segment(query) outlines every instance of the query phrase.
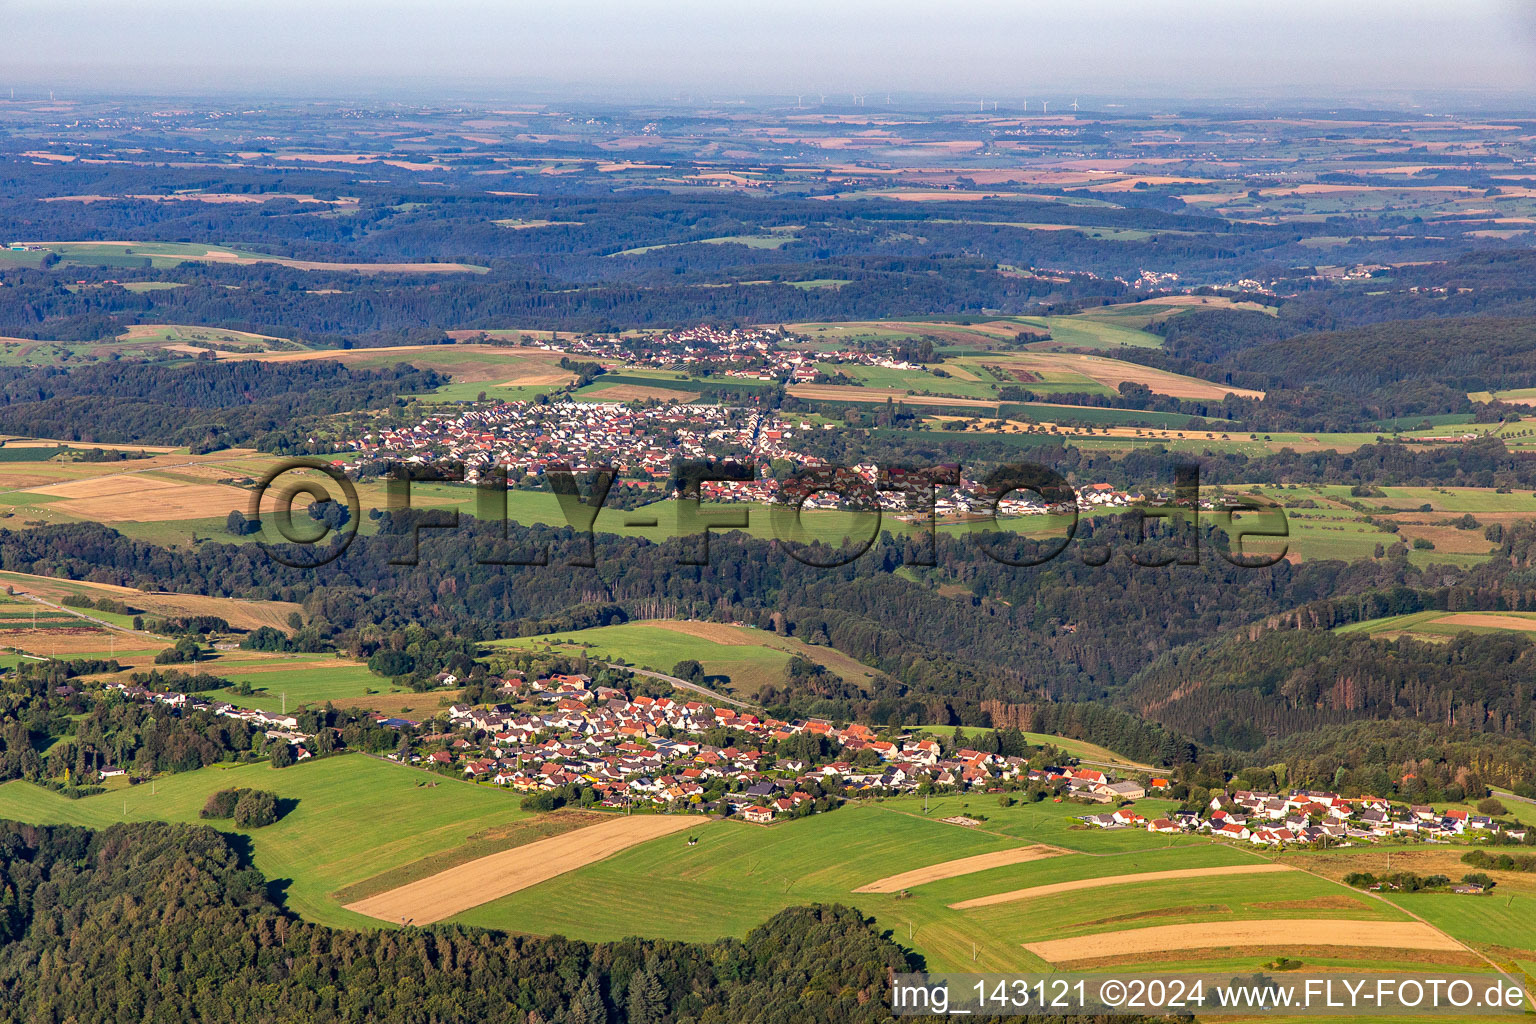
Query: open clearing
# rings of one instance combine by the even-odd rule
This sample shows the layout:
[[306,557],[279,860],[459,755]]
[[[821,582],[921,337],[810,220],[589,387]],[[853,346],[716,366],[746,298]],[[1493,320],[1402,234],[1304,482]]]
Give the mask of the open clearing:
[[1285,946],[1329,946],[1416,950],[1463,951],[1462,945],[1424,922],[1283,919],[1255,921],[1210,922],[1159,926],[1023,944],[1028,951],[1051,963],[1115,956],[1128,956],[1172,950],[1262,946],[1268,949]]
[[891,893],[931,882],[960,876],[999,867],[1013,865],[1060,855],[1064,852],[1041,845],[1034,845],[957,859],[885,877],[852,890],[858,893]]
[[418,924],[433,923],[584,866],[595,863],[640,843],[702,825],[700,819],[683,816],[644,815],[623,817],[483,857],[389,891],[346,905],[346,909],[388,921],[411,920]]
[[1182,869],[1080,879],[1008,891],[961,901],[949,905],[951,909],[961,910],[989,906],[1074,891],[1120,885],[1221,875],[1250,874],[1293,871],[1298,870],[1284,864],[1256,863],[1251,865]]

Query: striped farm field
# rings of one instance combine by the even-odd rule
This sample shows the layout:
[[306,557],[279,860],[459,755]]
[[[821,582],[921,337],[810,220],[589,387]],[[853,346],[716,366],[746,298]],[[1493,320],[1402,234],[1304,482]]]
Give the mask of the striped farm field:
[[1041,885],[974,898],[950,904],[951,909],[970,909],[1043,897],[1068,892],[1122,885],[1132,885],[1147,882],[1241,874],[1256,874],[1298,870],[1287,865],[1268,863],[1254,863],[1219,867],[1180,869],[1132,874],[1114,875]]
[[1163,952],[1178,949],[1215,949],[1229,947],[1263,947],[1271,950],[1296,946],[1330,946],[1403,950],[1462,951],[1460,944],[1429,925],[1419,921],[1321,921],[1305,919],[1260,920],[1168,925],[1026,944],[1025,949],[1051,963],[1055,963]]
[[[1207,937],[1195,945],[1167,947],[1190,963],[1255,970],[1272,957],[1265,936],[1315,945],[1344,925],[1373,931],[1356,951],[1329,944],[1316,961],[1339,967],[1411,967],[1432,956],[1438,964],[1471,955],[1387,902],[1302,870],[1225,873],[1207,870],[1271,863],[1252,851],[1197,838],[1084,828],[1076,819],[1083,806],[1028,801],[1005,807],[981,794],[857,801],[836,810],[765,827],[688,815],[636,817],[656,833],[605,835],[639,827],[615,817],[528,814],[513,793],[437,776],[353,753],[274,770],[265,764],[200,769],[74,801],[20,781],[0,785],[0,817],[101,826],[120,819],[194,821],[209,792],[234,785],[268,789],[295,803],[276,825],[249,833],[254,864],[271,878],[292,879],[284,897],[290,909],[308,919],[360,928],[439,919],[530,934],[560,934],[597,941],[637,936],[702,941],[745,934],[784,907],[818,902],[851,904],[924,957],[930,970],[1043,970],[1052,962],[1038,954],[1090,958],[1107,944],[1130,950],[1137,932],[1177,925]],[[1113,877],[1122,882],[1034,897],[1025,909],[1006,903],[956,911],[949,905],[1021,889]],[[1492,901],[1445,902],[1448,932],[1481,927],[1451,917],[1496,909]],[[1137,810],[1154,817],[1173,809],[1170,801],[1144,800]],[[1212,948],[1223,931],[1259,945]],[[1504,938],[1520,938],[1520,925],[1489,920]],[[967,815],[978,824],[967,828],[941,819]],[[1021,855],[1044,846],[1052,856]],[[1136,877],[1177,871],[1182,877]],[[1125,954],[1140,963],[1153,954]]]
[[703,821],[685,816],[657,815],[615,816],[606,821],[483,857],[348,905],[348,910],[389,921],[401,920],[424,924],[435,922],[603,859],[641,843],[687,829],[701,829]]
[[995,868],[1056,856],[1064,852],[1048,847],[1036,845],[958,859],[885,877],[852,890],[861,893],[889,893],[932,882]]

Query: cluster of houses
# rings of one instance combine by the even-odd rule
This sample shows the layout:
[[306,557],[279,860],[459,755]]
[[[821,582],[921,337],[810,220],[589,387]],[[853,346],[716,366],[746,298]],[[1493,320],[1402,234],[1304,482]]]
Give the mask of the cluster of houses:
[[[430,417],[415,426],[377,429],[347,446],[369,457],[418,465],[463,464],[467,481],[476,482],[494,465],[506,466],[513,480],[525,474],[540,478],[551,465],[568,465],[576,472],[611,465],[628,483],[654,484],[670,480],[677,460],[731,457],[762,466],[754,481],[703,483],[700,496],[709,501],[763,503],[783,498],[779,482],[766,471],[773,460],[785,460],[805,469],[820,466],[823,461],[795,449],[794,439],[816,429],[812,424],[749,408],[675,403],[645,408],[616,403],[562,401],[546,404],[518,402],[472,407]],[[955,486],[934,490],[934,513],[941,519],[992,515],[993,502],[984,483],[967,475]],[[912,512],[905,492],[880,489],[879,466],[863,463],[842,471],[859,477],[853,489],[872,496],[884,513],[925,519],[928,511]],[[997,502],[996,513],[1005,517],[1071,512],[1072,502],[1049,504],[1030,491],[1016,491]],[[1077,510],[1127,506],[1143,500],[1142,494],[1123,492],[1104,482],[1081,487],[1076,496]],[[820,491],[795,506],[813,510],[841,507],[843,500],[836,492]]]
[[924,367],[880,353],[851,349],[824,351],[784,345],[799,338],[782,328],[723,328],[701,325],[689,328],[651,334],[591,335],[541,343],[538,347],[596,359],[622,362],[628,365],[681,370],[733,378],[796,384],[823,380],[827,364],[851,364],[918,371]]
[[106,690],[119,693],[127,699],[158,704],[167,707],[180,714],[202,711],[244,722],[262,731],[269,740],[279,739],[294,745],[296,759],[305,760],[313,755],[304,744],[312,737],[298,730],[298,718],[294,715],[240,707],[227,702],[176,691],[155,691],[136,684],[115,681],[107,683]]
[[[604,806],[622,807],[643,804],[741,814],[746,820],[765,821],[794,812],[817,792],[880,795],[915,792],[924,786],[962,790],[995,786],[1028,773],[1026,759],[971,750],[945,752],[933,737],[913,736],[899,741],[881,740],[873,729],[857,723],[840,727],[821,719],[785,721],[693,700],[637,695],[595,684],[585,675],[560,675],[542,679],[505,681],[501,688],[509,702],[485,706],[454,705],[446,711],[446,730],[424,736],[408,756],[412,762],[531,793],[575,785],[593,789]],[[829,751],[824,757],[774,755],[774,745],[800,734],[824,738],[827,743],[804,746]],[[703,734],[725,727],[746,738],[724,747],[707,743]]]
[[669,479],[676,461],[730,455],[759,458],[796,457],[785,445],[795,428],[761,411],[737,407],[672,403],[645,409],[619,403],[560,401],[551,403],[517,402],[468,407],[455,413],[431,416],[415,426],[376,430],[346,446],[373,458],[387,458],[410,464],[463,463],[472,482],[493,465],[506,466],[514,480],[521,475],[542,476],[551,465],[567,465],[578,471],[608,466],[629,478],[657,481]]
[[1169,834],[1195,833],[1263,846],[1372,842],[1384,839],[1414,837],[1429,841],[1445,841],[1481,832],[1523,842],[1526,826],[1500,823],[1489,816],[1458,810],[1436,811],[1432,807],[1396,804],[1375,796],[1345,798],[1331,792],[1301,791],[1279,794],[1240,790],[1214,796],[1202,813],[1182,812],[1149,820],[1128,806],[1111,813],[1084,816],[1082,821],[1101,828],[1143,828],[1152,833]]
[[[640,695],[598,684],[581,673],[532,679],[508,678],[499,687],[506,703],[452,706],[432,724],[441,730],[417,736],[418,722],[371,714],[374,723],[413,735],[412,741],[389,758],[530,794],[573,786],[594,791],[602,806],[663,808],[735,815],[758,824],[800,813],[809,801],[933,791],[983,791],[1009,784],[1039,783],[1066,798],[1121,804],[1116,810],[1079,816],[1086,825],[1109,829],[1142,829],[1155,834],[1195,834],[1263,846],[1368,842],[1409,837],[1440,842],[1481,834],[1524,842],[1528,829],[1473,812],[1392,803],[1384,798],[1302,790],[1281,794],[1242,790],[1217,794],[1204,809],[1148,818],[1133,803],[1170,786],[1169,778],[1119,778],[1090,766],[1032,766],[1025,758],[970,749],[945,751],[937,739],[919,734],[884,740],[862,723],[842,726],[820,719],[786,721],[694,700]],[[190,694],[115,681],[106,685],[127,699],[157,703],[179,714],[203,711],[249,723],[272,739],[291,743],[300,762],[312,756],[296,716],[247,708]],[[802,749],[826,751],[821,755],[773,753],[779,744],[801,734],[826,740]],[[711,745],[704,735],[724,728],[743,738],[731,746]],[[102,777],[124,772],[108,765]]]

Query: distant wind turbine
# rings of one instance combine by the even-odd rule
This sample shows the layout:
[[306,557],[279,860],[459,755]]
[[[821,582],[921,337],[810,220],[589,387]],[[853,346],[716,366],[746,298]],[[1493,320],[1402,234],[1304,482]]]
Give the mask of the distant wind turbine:
[[1077,99],[1074,99],[1072,106],[1074,113],[1078,111],[1079,105]]
[[1042,101],[1042,113],[1047,115],[1048,111],[1048,101]]

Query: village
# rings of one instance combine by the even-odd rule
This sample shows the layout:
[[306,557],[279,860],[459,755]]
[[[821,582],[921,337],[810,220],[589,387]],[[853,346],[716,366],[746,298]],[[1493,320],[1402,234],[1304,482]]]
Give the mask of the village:
[[[681,460],[736,459],[756,467],[752,481],[704,481],[700,498],[714,502],[763,503],[784,502],[813,511],[862,506],[854,491],[865,495],[864,508],[876,503],[882,512],[919,519],[928,513],[904,491],[883,488],[880,467],[870,462],[853,466],[844,492],[817,491],[802,501],[794,488],[783,488],[786,461],[797,471],[825,466],[824,461],[796,447],[796,439],[831,425],[745,407],[673,403],[643,406],[565,400],[552,402],[499,402],[431,416],[411,427],[379,428],[342,446],[372,463],[395,462],[411,466],[462,467],[465,483],[480,483],[496,466],[507,469],[509,487],[542,488],[549,470],[564,466],[577,473],[606,468],[616,472],[615,487],[649,489],[659,499]],[[933,487],[933,514],[940,520],[991,516],[1013,517],[1071,513],[1073,502],[1047,502],[1028,490],[1015,491],[995,501],[984,482],[960,470],[959,483]],[[1156,498],[1096,481],[1077,489],[1075,510],[1122,509]]]
[[[512,673],[495,683],[499,703],[452,705],[425,723],[370,712],[371,722],[402,734],[390,760],[536,797],[539,793],[584,794],[582,801],[613,809],[710,814],[761,824],[832,809],[848,799],[948,793],[1024,793],[1026,799],[1117,805],[1116,810],[1076,815],[1083,827],[1140,830],[1159,835],[1196,835],[1255,846],[1341,846],[1390,840],[1448,842],[1481,836],[1509,843],[1526,842],[1528,828],[1464,810],[1400,804],[1375,796],[1300,790],[1281,794],[1240,789],[1215,794],[1206,806],[1146,815],[1136,808],[1139,800],[1183,792],[1171,778],[1124,767],[1107,771],[1079,763],[1048,746],[1029,749],[1031,757],[983,751],[919,732],[887,736],[862,723],[839,725],[824,719],[783,720],[695,700],[643,694],[598,683],[582,672],[527,679]],[[293,745],[295,762],[315,756],[296,715],[253,710],[197,696],[114,682],[107,687],[128,699],[157,702],[180,714],[201,710],[247,722],[273,740]],[[124,773],[120,768],[106,767],[102,778]]]
[[[1526,826],[1501,824],[1491,816],[1455,809],[1436,811],[1431,806],[1394,804],[1383,798],[1366,795],[1348,799],[1328,792],[1298,791],[1282,794],[1238,790],[1214,796],[1202,812],[1177,812],[1150,820],[1127,806],[1112,813],[1087,815],[1081,820],[1099,828],[1142,828],[1155,834],[1207,834],[1215,838],[1273,847],[1295,844],[1340,845],[1409,837],[1431,842],[1447,841],[1479,832],[1523,843],[1528,833]],[[1115,785],[1094,780],[1099,773],[1087,772],[1092,787],[1114,791]],[[1167,780],[1152,779],[1154,786]],[[1084,772],[1071,773],[1074,780]]]
[[818,382],[825,376],[816,363],[842,363],[905,370],[922,370],[920,364],[850,347],[832,351],[814,350],[802,344],[805,340],[782,328],[718,328],[706,324],[654,334],[590,335],[535,343],[542,349],[608,360],[618,360],[632,366],[685,370],[696,374],[792,384]]

